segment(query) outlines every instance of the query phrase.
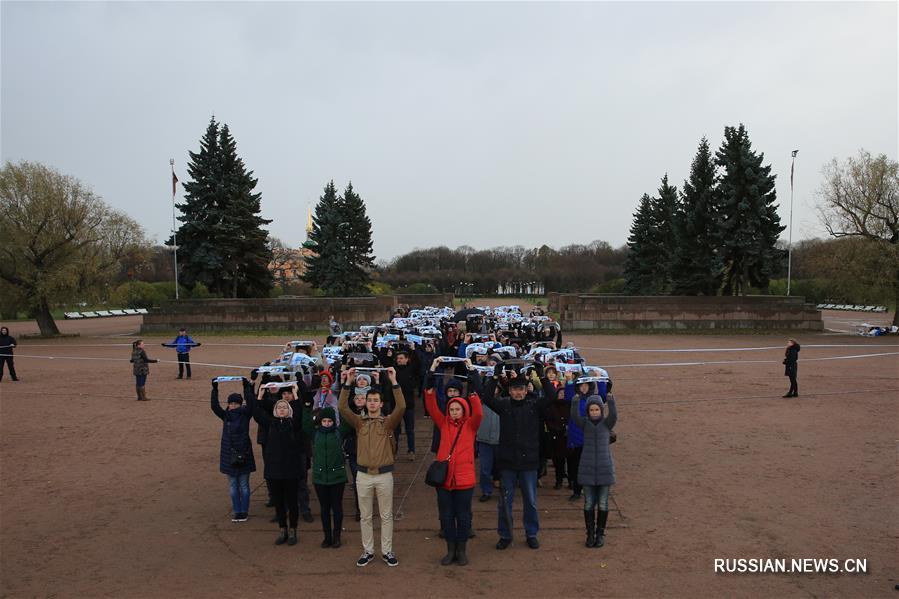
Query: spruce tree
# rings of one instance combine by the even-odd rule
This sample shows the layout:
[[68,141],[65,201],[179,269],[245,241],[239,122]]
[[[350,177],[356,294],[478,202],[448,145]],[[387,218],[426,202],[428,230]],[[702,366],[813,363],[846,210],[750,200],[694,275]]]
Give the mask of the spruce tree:
[[227,295],[234,297],[252,297],[267,296],[273,284],[273,277],[268,267],[272,257],[268,242],[268,233],[262,227],[273,222],[259,216],[261,209],[261,193],[254,193],[258,180],[252,176],[253,172],[247,170],[243,161],[237,154],[236,142],[230,132],[228,125],[224,124],[219,133],[220,166],[220,181],[224,191],[221,209],[221,219],[216,229],[217,246],[223,262],[222,283]]
[[745,128],[741,123],[738,128],[726,127],[724,140],[716,155],[716,163],[724,169],[720,180],[721,208],[718,223],[721,240],[721,257],[723,272],[721,288],[724,293],[732,295],[746,294],[750,285],[763,289],[767,288],[771,274],[782,258],[783,252],[775,247],[778,236],[783,229],[776,211],[776,192],[774,186],[775,176],[770,173],[772,167],[762,165],[764,155],[753,151]]
[[716,186],[716,172],[707,138],[703,137],[692,162],[689,177],[684,183],[678,210],[675,220],[675,235],[676,243],[671,268],[673,292],[680,295],[714,295],[718,290],[720,268],[717,249],[721,242],[717,231],[718,193]]
[[212,292],[233,297],[266,296],[272,285],[272,278],[268,266],[271,256],[267,243],[267,232],[261,227],[272,222],[260,217],[260,194],[253,192],[257,182],[237,154],[236,143],[227,125],[220,126],[213,118],[209,123],[198,153],[191,152],[188,167],[189,181],[185,182],[185,203],[176,205],[183,213],[178,219],[183,223],[177,233],[179,265],[179,273],[184,284],[191,287],[197,283],[204,283]]
[[635,295],[650,295],[656,293],[658,271],[659,249],[656,240],[657,227],[656,218],[656,208],[653,200],[648,194],[644,194],[641,199],[631,227],[627,243],[628,249],[624,270],[625,288],[627,293]]
[[219,291],[220,274],[223,263],[215,245],[215,237],[210,234],[220,220],[220,204],[222,200],[222,187],[219,180],[219,124],[212,118],[200,143],[200,152],[189,152],[190,160],[187,167],[189,180],[183,183],[184,191],[184,202],[176,205],[182,214],[176,218],[182,223],[177,232],[179,279],[185,286],[192,287],[197,283],[202,283],[211,290]]
[[668,184],[667,172],[662,179],[658,197],[654,200],[655,222],[655,244],[658,257],[656,264],[656,270],[654,292],[660,294],[670,293],[672,286],[672,259],[676,248],[675,221],[679,203],[677,188]]
[[301,279],[329,295],[339,295],[342,288],[341,277],[346,274],[344,264],[342,213],[339,198],[333,180],[326,185],[316,206],[312,222],[312,228],[304,247],[312,252],[305,257],[305,269]]
[[363,200],[354,190],[351,182],[349,182],[340,200],[341,220],[344,228],[342,237],[345,269],[341,287],[342,294],[347,296],[364,295],[369,293],[367,285],[370,281],[370,270],[374,264],[371,222],[366,213],[366,208]]

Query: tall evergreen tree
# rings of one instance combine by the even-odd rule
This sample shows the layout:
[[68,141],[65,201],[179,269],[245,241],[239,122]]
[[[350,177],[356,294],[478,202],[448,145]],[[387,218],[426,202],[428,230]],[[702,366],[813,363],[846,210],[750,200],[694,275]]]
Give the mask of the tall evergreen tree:
[[189,152],[190,159],[187,168],[190,179],[182,184],[185,191],[184,202],[176,205],[182,214],[176,218],[183,223],[177,231],[176,240],[178,245],[179,273],[181,282],[191,288],[197,283],[202,283],[211,290],[217,290],[223,262],[215,246],[215,238],[211,233],[220,221],[219,206],[222,200],[222,187],[219,181],[219,124],[212,118],[200,143],[200,152]]
[[679,202],[677,188],[668,184],[668,177],[667,172],[663,177],[658,191],[659,195],[654,201],[655,221],[656,225],[655,242],[659,258],[656,264],[656,276],[655,293],[661,294],[670,293],[672,288],[672,260],[676,248],[675,221]]
[[707,138],[703,137],[692,162],[689,177],[684,183],[682,194],[675,220],[675,245],[671,268],[673,292],[680,295],[714,295],[718,291],[720,266],[717,249],[720,245],[720,238],[717,231],[718,193],[716,186],[716,171]]
[[221,220],[218,224],[216,238],[223,265],[222,280],[223,290],[232,297],[253,297],[266,296],[273,285],[273,277],[268,267],[272,257],[268,241],[268,233],[262,227],[273,222],[259,216],[261,209],[261,194],[253,192],[258,181],[237,154],[236,142],[230,132],[228,125],[224,124],[221,128],[219,136],[220,164],[220,179],[224,194],[221,207]]
[[339,198],[333,180],[326,185],[316,206],[312,222],[312,228],[304,247],[312,252],[305,257],[305,269],[301,279],[329,295],[340,295],[341,277],[345,275],[344,266],[342,213]]
[[272,285],[272,279],[268,266],[271,256],[267,243],[267,232],[261,227],[272,222],[259,217],[261,195],[253,192],[257,182],[237,154],[236,143],[227,125],[221,126],[212,118],[202,139],[199,153],[191,152],[188,167],[189,181],[185,183],[185,202],[177,205],[183,214],[177,218],[183,223],[177,233],[179,269],[184,284],[191,286],[199,282],[207,286],[211,291],[233,297],[265,296]]
[[654,200],[647,194],[643,194],[631,227],[627,243],[628,249],[624,270],[625,288],[627,293],[635,295],[648,295],[657,293],[658,279],[658,262],[662,257],[656,239],[657,232],[656,211]]
[[725,127],[725,138],[716,154],[716,164],[724,168],[719,187],[721,194],[721,211],[718,222],[721,239],[721,257],[723,269],[721,288],[724,293],[733,295],[746,294],[750,285],[766,290],[771,275],[782,258],[783,251],[774,247],[779,236],[783,230],[775,207],[776,195],[774,184],[775,176],[770,173],[772,167],[762,165],[764,155],[753,151],[745,126],[741,124],[737,128]]
[[340,200],[340,211],[342,215],[343,231],[343,249],[346,266],[346,273],[342,280],[342,295],[350,296],[367,294],[370,280],[370,270],[374,265],[373,245],[372,240],[371,222],[366,213],[366,208],[363,200],[354,190],[351,182],[349,182]]

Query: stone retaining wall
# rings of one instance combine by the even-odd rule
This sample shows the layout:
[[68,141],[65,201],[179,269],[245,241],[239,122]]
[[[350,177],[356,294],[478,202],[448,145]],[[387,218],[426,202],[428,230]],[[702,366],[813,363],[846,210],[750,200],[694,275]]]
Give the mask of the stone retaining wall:
[[788,329],[819,331],[824,330],[821,314],[813,304],[807,304],[803,297],[789,296],[702,297],[682,296],[624,296],[550,293],[548,297],[550,311],[559,313],[563,330],[667,330]]
[[264,299],[200,299],[168,301],[144,316],[141,332],[172,332],[183,326],[193,332],[216,330],[326,330],[331,315],[335,316],[345,330],[353,330],[361,325],[386,322],[398,305],[407,305],[411,307],[438,306],[452,306],[453,294],[408,295],[337,298],[313,297]]

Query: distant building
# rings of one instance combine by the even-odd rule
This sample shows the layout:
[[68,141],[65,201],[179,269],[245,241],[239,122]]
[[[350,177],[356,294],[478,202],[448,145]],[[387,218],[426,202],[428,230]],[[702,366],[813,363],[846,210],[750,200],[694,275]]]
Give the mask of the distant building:
[[[269,270],[271,271],[276,284],[283,286],[302,282],[301,278],[305,270],[305,257],[315,254],[310,250],[302,246],[296,249],[292,248],[274,248],[273,253],[273,258],[269,265]],[[306,228],[307,240],[312,229],[312,218],[311,211],[307,208],[307,223]]]

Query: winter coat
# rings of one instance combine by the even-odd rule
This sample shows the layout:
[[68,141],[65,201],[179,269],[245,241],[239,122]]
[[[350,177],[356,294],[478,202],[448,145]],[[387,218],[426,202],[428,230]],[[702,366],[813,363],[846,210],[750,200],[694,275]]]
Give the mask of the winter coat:
[[[582,485],[589,485],[598,486],[611,485],[615,483],[615,470],[609,441],[611,432],[617,421],[617,410],[614,397],[609,393],[608,398],[609,415],[595,421],[581,415],[576,404],[572,403],[570,418],[582,427],[584,443],[578,468],[578,483]],[[587,406],[593,403],[602,404],[598,396],[591,396],[587,402]]]
[[144,349],[134,347],[130,361],[133,365],[133,376],[147,376],[149,373],[149,363],[155,363],[159,361],[155,359],[149,359]]
[[11,336],[7,334],[2,334],[4,335],[0,335],[0,354],[12,356],[14,353],[13,349],[17,345],[15,339]]
[[800,350],[800,346],[797,342],[785,349],[785,358],[783,362],[785,369],[784,376],[791,376],[795,377],[798,371],[798,354]]
[[321,485],[333,485],[347,482],[347,478],[343,445],[342,427],[335,424],[328,428],[314,425],[313,421],[312,410],[305,406],[303,416],[304,433],[312,438],[312,453],[313,457],[312,470],[313,483]]
[[357,461],[359,470],[372,475],[392,471],[395,463],[396,443],[394,432],[401,421],[406,408],[405,399],[398,384],[392,387],[395,409],[387,416],[370,417],[365,413],[357,416],[349,407],[350,386],[344,386],[341,390],[338,402],[341,418],[357,432]]
[[194,342],[192,338],[188,335],[178,335],[170,345],[175,346],[176,352],[180,354],[189,353],[192,348],[201,345]]
[[477,433],[476,441],[492,445],[498,445],[500,438],[500,419],[498,414],[485,405],[482,405],[483,413],[482,421]]
[[267,413],[265,409],[257,403],[253,412],[253,416],[257,423],[267,428],[266,437],[263,446],[264,468],[264,478],[278,480],[285,479],[298,479],[304,477],[306,468],[305,441],[302,424],[302,403],[294,400],[291,404],[294,413],[288,418],[279,418]]
[[[249,434],[249,423],[256,403],[251,386],[244,389],[245,403],[238,408],[233,410],[223,409],[220,405],[217,386],[214,386],[211,393],[211,407],[213,412],[223,421],[220,448],[220,472],[230,476],[236,476],[256,471],[255,461]],[[231,464],[231,453],[232,447],[246,456],[245,465],[237,467]]]
[[521,400],[512,400],[510,396],[494,397],[496,384],[495,379],[490,379],[485,388],[484,403],[500,416],[500,442],[497,448],[495,462],[498,470],[513,470],[517,471],[538,470],[540,458],[540,439],[543,425],[541,416],[548,404],[544,395],[539,397],[530,392]]
[[396,378],[405,398],[410,402],[406,405],[407,410],[414,408],[413,401],[415,391],[420,387],[420,367],[411,361],[403,366],[395,366],[396,374]]
[[548,380],[544,382],[544,390],[547,395],[548,405],[544,414],[548,435],[547,451],[548,457],[557,459],[567,457],[568,453],[568,431],[571,400],[570,394],[573,393],[573,386],[565,386],[565,397],[561,400],[556,399],[557,390],[553,389],[551,384],[547,387]]
[[[447,403],[457,403],[463,407],[463,416],[456,422],[438,408],[435,394],[430,390],[426,394],[426,410],[441,433],[436,460],[449,460],[446,480],[442,486],[448,490],[461,490],[473,488],[476,483],[474,460],[475,439],[483,417],[481,401],[476,393],[469,394],[467,402],[461,398],[451,400]],[[454,450],[449,458],[451,448]]]
[[[566,397],[571,397],[571,401],[579,406],[581,416],[586,416],[586,401],[589,396],[597,395],[595,383],[590,383],[590,388],[587,394],[582,394],[576,391],[577,387],[573,381],[566,384]],[[567,434],[568,438],[567,445],[568,449],[576,449],[583,446],[583,432],[580,426],[576,422],[569,419]]]

